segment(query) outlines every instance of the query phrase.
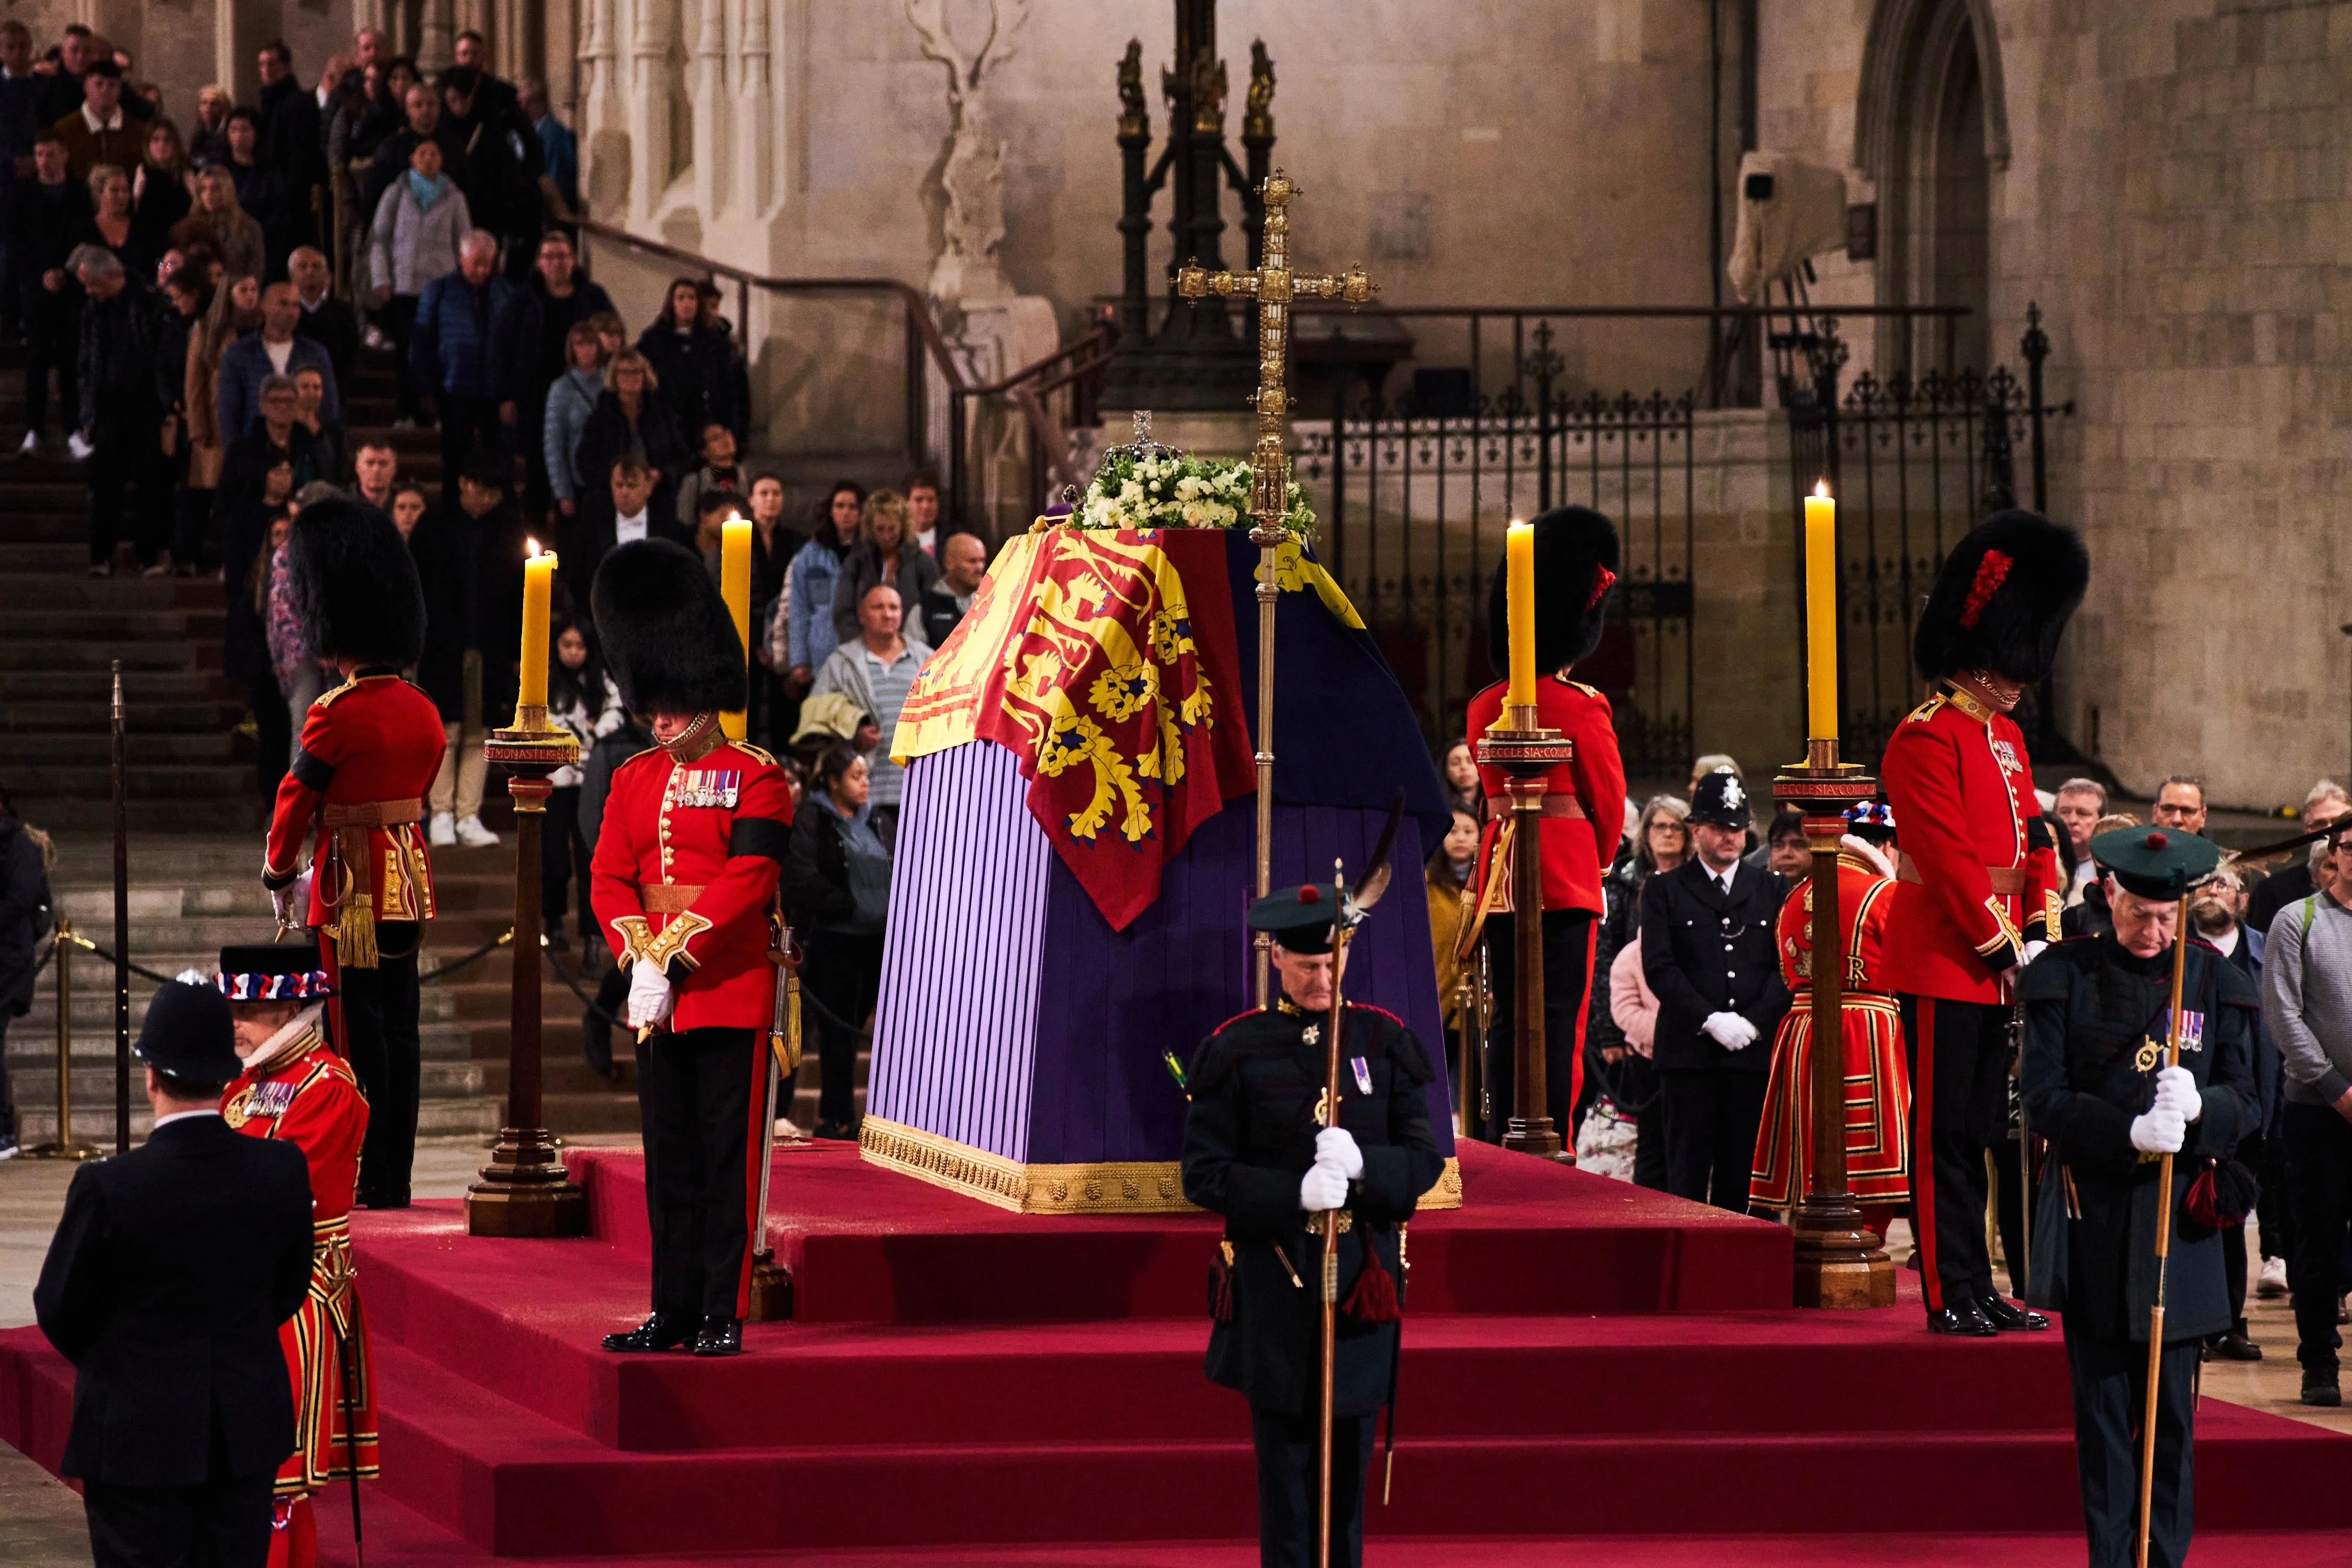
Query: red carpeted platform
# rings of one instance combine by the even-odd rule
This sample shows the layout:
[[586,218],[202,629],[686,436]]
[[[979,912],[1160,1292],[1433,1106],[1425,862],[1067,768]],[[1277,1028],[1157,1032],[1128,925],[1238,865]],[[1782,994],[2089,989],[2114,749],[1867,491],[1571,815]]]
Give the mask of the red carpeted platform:
[[[1255,1521],[1245,1409],[1201,1377],[1203,1279],[1216,1223],[1202,1215],[1079,1220],[1012,1215],[859,1163],[846,1145],[778,1155],[774,1244],[794,1269],[800,1316],[750,1331],[740,1360],[606,1356],[594,1342],[643,1311],[646,1235],[640,1162],[619,1152],[577,1154],[597,1230],[589,1241],[503,1242],[467,1238],[456,1204],[358,1217],[361,1276],[377,1347],[385,1466],[369,1561],[449,1564],[634,1557],[636,1568],[727,1561],[1199,1564],[1247,1562]],[[1573,1539],[1579,1560],[1631,1563],[1942,1562],[1912,1533],[2021,1532],[2011,1562],[2079,1561],[2078,1515],[2063,1347],[2055,1332],[1977,1342],[1927,1336],[1915,1303],[1874,1314],[1788,1310],[1789,1240],[1779,1228],[1472,1145],[1465,1151],[1465,1208],[1414,1222],[1395,1501],[1371,1514],[1377,1562],[1488,1563]],[[2352,1438],[2208,1400],[2200,1415],[2200,1562],[2215,1531],[2352,1531]],[[54,1466],[69,1414],[70,1371],[29,1331],[0,1337],[0,1436]],[[2264,1563],[2326,1562],[2284,1534]]]

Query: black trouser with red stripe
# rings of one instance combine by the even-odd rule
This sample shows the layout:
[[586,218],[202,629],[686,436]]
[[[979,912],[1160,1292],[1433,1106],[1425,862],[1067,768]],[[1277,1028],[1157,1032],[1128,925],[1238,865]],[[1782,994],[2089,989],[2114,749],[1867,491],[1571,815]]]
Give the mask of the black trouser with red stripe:
[[678,1033],[656,1032],[636,1048],[652,1250],[652,1307],[660,1313],[683,1318],[742,1318],[748,1314],[751,1264],[749,1228],[756,1200],[758,1122],[765,1109],[764,1094],[754,1094],[764,1065],[762,1031],[738,1027],[704,1027]]
[[1903,994],[1899,1000],[1913,1091],[1913,1210],[1924,1290],[1930,1311],[1990,1297],[1995,1291],[1983,1234],[1989,1194],[1985,1154],[2005,1135],[2011,1047],[2009,1005],[1975,1003]]

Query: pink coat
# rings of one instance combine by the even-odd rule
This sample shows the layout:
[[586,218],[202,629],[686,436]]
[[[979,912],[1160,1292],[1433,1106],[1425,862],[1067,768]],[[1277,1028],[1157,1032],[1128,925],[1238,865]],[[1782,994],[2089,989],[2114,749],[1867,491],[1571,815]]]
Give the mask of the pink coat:
[[1635,1051],[1646,1058],[1651,1057],[1660,1003],[1647,984],[1642,965],[1642,949],[1637,936],[1619,952],[1609,971],[1611,1016]]

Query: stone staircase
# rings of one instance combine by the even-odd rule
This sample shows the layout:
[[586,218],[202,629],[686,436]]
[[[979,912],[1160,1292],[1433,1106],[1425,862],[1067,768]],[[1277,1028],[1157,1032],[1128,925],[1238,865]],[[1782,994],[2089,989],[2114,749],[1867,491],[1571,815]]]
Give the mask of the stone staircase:
[[[224,594],[217,578],[89,578],[84,466],[58,459],[0,459],[0,780],[26,820],[58,836],[61,856],[52,884],[61,912],[88,938],[112,947],[109,661],[123,661],[128,740],[131,961],[163,974],[211,964],[225,942],[267,940],[274,929],[257,875],[265,816],[256,788],[244,690],[220,673]],[[423,1136],[491,1135],[500,1123],[508,1077],[511,952],[503,948],[422,989]],[[558,966],[595,994],[575,942],[542,972],[545,1110],[551,1129],[569,1134],[636,1131],[633,1040],[615,1031],[619,1087],[589,1071],[579,1047],[583,1005],[559,976]],[[429,930],[422,967],[426,974],[508,931],[513,895],[511,818],[496,776],[483,815],[506,838],[496,849],[434,851],[442,916]],[[73,1120],[79,1136],[112,1146],[115,1051],[111,965],[77,950],[70,1025]],[[55,972],[44,972],[33,1011],[8,1029],[6,1054],[23,1142],[51,1138],[57,1119]],[[363,350],[344,400],[352,437],[389,440],[404,474],[438,489],[441,456],[435,430],[393,430],[394,374],[390,353]],[[0,346],[0,442],[22,431],[21,349]],[[817,1073],[813,1045],[790,1115],[805,1127],[814,1122]],[[134,1038],[153,984],[133,975],[131,989]],[[134,1127],[143,1135],[145,1108],[134,1083]]]

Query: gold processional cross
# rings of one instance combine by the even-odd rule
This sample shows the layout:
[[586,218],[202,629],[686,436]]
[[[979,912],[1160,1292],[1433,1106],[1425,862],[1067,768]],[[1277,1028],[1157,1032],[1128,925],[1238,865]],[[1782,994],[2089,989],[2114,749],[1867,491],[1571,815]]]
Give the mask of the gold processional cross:
[[[1261,550],[1258,583],[1259,634],[1256,771],[1256,894],[1263,898],[1270,889],[1274,754],[1272,746],[1277,548],[1286,537],[1280,522],[1286,513],[1289,468],[1285,440],[1290,399],[1286,387],[1294,302],[1303,298],[1339,299],[1355,306],[1367,302],[1377,290],[1360,264],[1339,276],[1294,274],[1288,262],[1288,208],[1297,188],[1277,168],[1262,187],[1263,264],[1254,270],[1209,272],[1192,262],[1180,270],[1177,282],[1179,295],[1192,300],[1213,295],[1250,299],[1258,305],[1259,387],[1253,398],[1259,431],[1252,453],[1251,539]],[[1269,935],[1262,931],[1255,935],[1256,1005],[1268,1005]],[[1343,483],[1336,406],[1332,437],[1332,483]]]

